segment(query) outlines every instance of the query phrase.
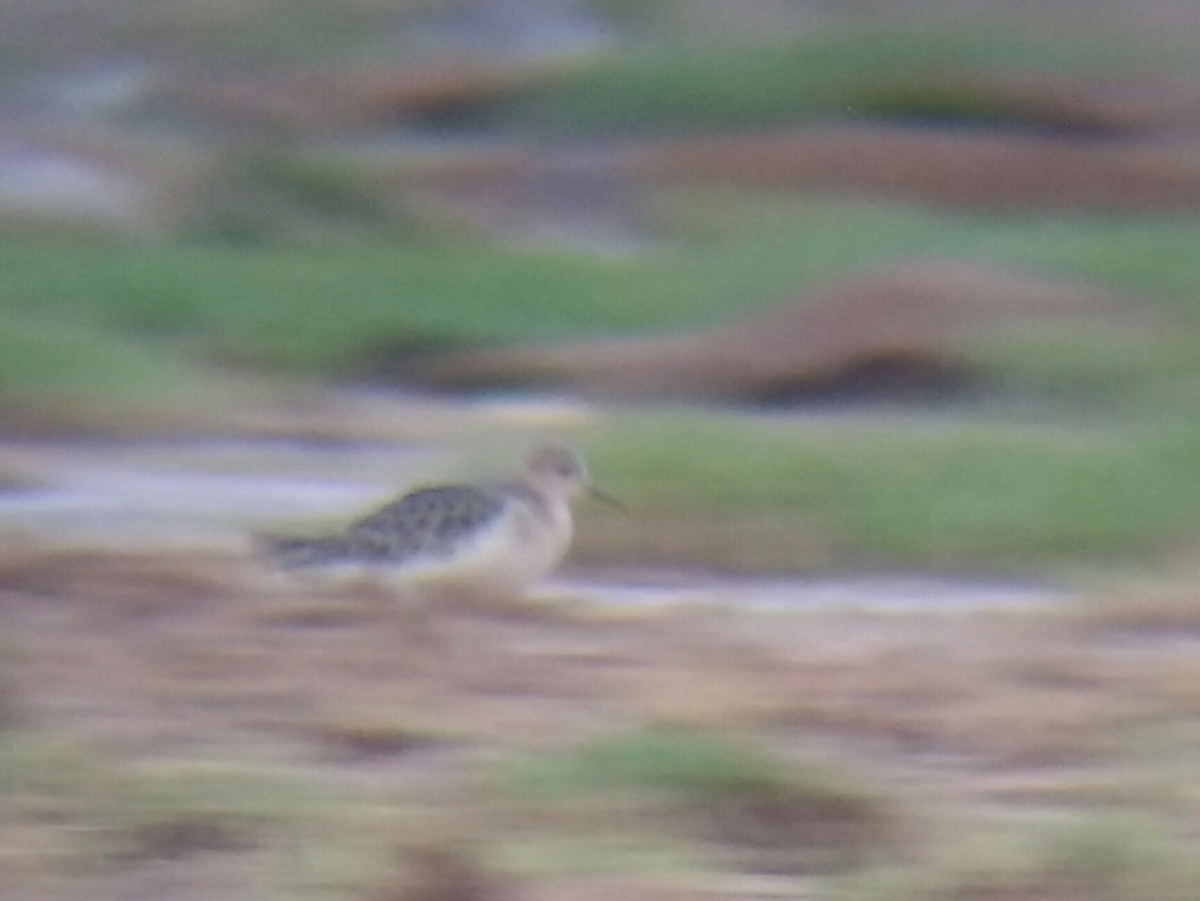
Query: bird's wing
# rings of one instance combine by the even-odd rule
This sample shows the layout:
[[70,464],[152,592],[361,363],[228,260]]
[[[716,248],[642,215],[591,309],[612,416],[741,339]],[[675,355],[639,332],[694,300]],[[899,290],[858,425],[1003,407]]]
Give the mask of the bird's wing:
[[419,489],[385,506],[350,527],[347,536],[356,552],[362,556],[379,559],[402,560],[422,555],[449,556],[459,547],[464,536],[483,527],[501,514],[505,503],[501,494],[484,488],[465,485],[454,485]]

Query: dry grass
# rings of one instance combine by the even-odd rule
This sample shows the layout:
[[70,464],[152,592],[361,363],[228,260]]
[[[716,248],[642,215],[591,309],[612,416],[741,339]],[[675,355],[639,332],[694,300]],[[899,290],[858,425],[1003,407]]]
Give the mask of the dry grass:
[[1167,635],[1200,637],[1200,591],[1194,585],[1176,582],[1172,584],[1161,584],[1109,592],[1085,599],[1064,614],[1071,624],[1085,631],[1112,636]]
[[482,862],[478,851],[452,841],[443,840],[398,850],[396,872],[387,875],[378,888],[369,891],[366,897],[371,901],[492,901],[520,897],[506,879]]
[[[1000,898],[1169,897],[1186,861],[1173,847],[1200,834],[1200,794],[1194,793],[1200,653],[1187,617],[1130,610],[1098,606],[1064,613],[992,615],[769,614],[696,607],[633,614],[557,603],[389,607],[368,590],[270,585],[240,559],[214,554],[121,554],[26,547],[0,559],[0,612],[6,628],[0,655],[0,800],[9,814],[0,829],[7,870],[24,898],[74,898],[101,884],[114,895],[158,891],[185,898],[297,897],[486,898],[509,896],[603,898],[633,884],[636,897],[711,897],[724,878],[813,879],[861,897]],[[1003,823],[1043,820],[1048,810],[1067,823],[1035,853],[1001,854]],[[566,794],[537,797],[497,787],[488,775],[523,760],[539,780],[566,779]],[[1125,882],[1105,870],[1104,842],[1138,847]],[[977,867],[963,844],[992,849]],[[882,881],[899,894],[870,894]]]
[[925,897],[955,901],[982,899],[1042,899],[1129,901],[1151,897],[1165,900],[1191,898],[1194,888],[1195,866],[1183,843],[1160,823],[1139,817],[1109,815],[1072,818],[1062,823],[1027,829],[1023,837],[1007,837],[1008,852],[976,849],[973,855],[945,867],[938,886]]

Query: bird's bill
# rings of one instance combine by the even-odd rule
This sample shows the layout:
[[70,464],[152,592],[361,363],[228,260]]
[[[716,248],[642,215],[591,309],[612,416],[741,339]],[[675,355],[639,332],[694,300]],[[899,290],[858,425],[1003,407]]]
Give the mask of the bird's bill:
[[597,500],[622,511],[627,511],[626,505],[617,499],[592,485],[586,487],[588,494]]

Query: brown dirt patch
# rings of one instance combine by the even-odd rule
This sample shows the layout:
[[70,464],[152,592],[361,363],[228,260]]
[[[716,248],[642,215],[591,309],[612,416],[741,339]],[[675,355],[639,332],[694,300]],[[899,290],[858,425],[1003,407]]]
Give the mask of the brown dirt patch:
[[[557,176],[560,183],[574,173],[581,183],[595,180],[597,172],[628,191],[632,185],[716,184],[813,192],[833,192],[987,210],[1098,211],[1109,212],[1191,211],[1200,206],[1200,167],[1195,150],[1200,127],[1200,82],[1189,80],[1124,80],[1042,75],[947,72],[936,82],[918,81],[867,88],[862,99],[867,108],[879,109],[874,121],[816,123],[796,130],[627,140],[611,144],[599,163],[594,152],[539,147],[536,142],[457,154],[454,158],[396,169],[395,182],[425,196],[482,204],[481,215],[518,185],[526,189]],[[971,116],[971,128],[937,122],[938,104],[963,107]],[[894,119],[919,117],[929,104],[928,121],[918,125],[899,123]]]
[[915,84],[908,94],[919,97],[924,88],[937,97],[939,88],[972,97],[984,109],[991,109],[1031,122],[1098,135],[1131,135],[1153,133],[1193,133],[1200,124],[1200,82],[1186,79],[1102,79],[1074,76],[1020,73],[994,76],[983,76],[965,73],[933,83]]
[[900,265],[836,281],[795,302],[739,322],[701,331],[650,338],[591,341],[550,347],[449,354],[420,366],[414,377],[426,385],[454,389],[506,386],[549,386],[602,396],[642,398],[652,397],[773,402],[797,398],[913,391],[937,394],[952,391],[974,377],[963,342],[995,331],[1049,323],[1082,325],[1112,322],[1138,323],[1138,305],[1087,286],[1004,269],[969,264],[932,262]]
[[624,163],[628,173],[658,182],[688,182],[843,192],[984,209],[1093,210],[1136,212],[1196,209],[1200,202],[1200,166],[1191,141],[1180,138],[1097,138],[985,130],[942,129],[876,125],[833,125],[780,134],[673,140],[628,150]]
[[233,77],[219,75],[173,74],[162,77],[151,92],[146,104],[171,108],[172,112],[224,127],[243,127],[301,132],[327,132],[350,127],[391,127],[400,123],[431,117],[446,116],[481,106],[518,87],[547,75],[547,64],[515,63],[490,63],[476,59],[463,58],[398,65],[283,69]]

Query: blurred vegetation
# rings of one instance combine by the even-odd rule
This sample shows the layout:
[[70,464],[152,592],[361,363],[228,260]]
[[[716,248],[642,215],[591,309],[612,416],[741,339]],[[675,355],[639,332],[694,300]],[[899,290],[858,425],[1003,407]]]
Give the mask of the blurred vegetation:
[[333,240],[344,242],[363,239],[378,240],[419,241],[422,235],[415,223],[406,220],[403,209],[385,197],[371,171],[351,161],[310,155],[269,145],[242,149],[224,154],[207,180],[211,186],[189,212],[186,234],[194,241],[240,247]]
[[[173,238],[137,241],[5,221],[0,261],[0,407],[13,420],[93,426],[104,418],[168,410],[183,421],[260,379],[355,384],[394,374],[411,355],[448,348],[650,333],[733,321],[861,268],[914,259],[989,261],[1086,281],[1140,298],[1165,326],[1154,333],[1095,328],[996,334],[962,349],[988,381],[988,393],[874,421],[769,422],[724,412],[617,413],[610,430],[587,437],[603,480],[641,509],[644,521],[708,523],[685,557],[734,568],[792,569],[849,563],[1032,568],[1101,561],[1148,561],[1194,541],[1200,530],[1193,464],[1200,445],[1194,422],[1200,387],[1200,219],[1181,215],[970,213],[840,196],[640,187],[636,203],[655,233],[644,245],[621,255],[505,244],[417,206],[397,185],[421,182],[382,151],[354,152],[268,139],[216,148]],[[826,117],[898,117],[1045,126],[1037,111],[1001,107],[968,76],[997,74],[1174,75],[1195,69],[1190,43],[1176,37],[1006,18],[849,22],[777,34],[749,31],[719,41],[677,3],[631,4],[611,0],[596,7],[618,25],[649,34],[546,66],[538,77],[487,95],[475,126],[508,136],[660,134],[774,127]],[[379,58],[412,22],[446,5],[355,0],[331,20],[322,4],[298,0],[284,4],[163,4],[131,25],[103,17],[81,43],[135,50],[159,46],[172,28],[192,58],[212,62]],[[624,524],[592,546],[629,560],[653,551],[635,524]],[[20,6],[10,36],[43,14]],[[33,53],[0,41],[0,58]]]
[[615,791],[653,794],[683,799],[716,799],[727,795],[784,793],[793,786],[787,766],[760,748],[723,736],[679,729],[651,728],[618,735],[609,735],[561,753],[536,755],[509,763],[501,782],[512,792],[535,799],[561,799]]
[[[884,416],[875,421],[834,417],[825,422],[795,424],[743,416],[620,416],[592,445],[593,466],[613,492],[634,499],[654,527],[656,515],[680,522],[717,520],[714,529],[690,555],[730,569],[797,569],[859,565],[1034,570],[1084,563],[1130,566],[1167,552],[1197,532],[1199,495],[1192,475],[1200,448],[1200,432],[1191,421],[1123,420],[1104,425],[1014,419],[1010,416]],[[657,562],[654,543],[633,524],[611,555]],[[772,523],[773,541],[739,542],[737,533],[755,534],[754,520]]]
[[541,134],[585,136],[637,133],[707,132],[797,124],[820,117],[939,119],[964,122],[1056,124],[1018,106],[998,106],[995,99],[963,76],[1018,72],[1026,73],[1175,72],[1195,63],[1185,43],[1139,41],[1116,33],[1049,27],[1039,31],[1000,18],[986,27],[951,21],[849,25],[776,38],[701,40],[665,42],[596,58],[513,97],[494,118],[504,127]]
[[[119,336],[208,365],[232,361],[308,375],[351,378],[369,368],[369,354],[390,342],[415,347],[424,337],[467,342],[513,342],[646,332],[729,321],[756,308],[765,309],[833,277],[866,267],[918,257],[1002,262],[1136,292],[1184,327],[1200,319],[1200,264],[1186,251],[1200,239],[1200,223],[1181,217],[1122,219],[955,214],[901,205],[813,198],[788,200],[716,193],[662,197],[657,204],[659,218],[677,239],[619,259],[552,249],[510,248],[483,241],[434,241],[415,245],[366,240],[321,243],[276,241],[256,248],[204,242],[152,244],[7,241],[0,249],[0,316],[16,334],[40,325],[57,332],[68,321],[81,341],[93,336],[98,347]],[[1075,337],[1080,347],[1065,357],[1057,344],[1050,355],[1066,379],[1076,365],[1090,372],[1117,365],[1123,381],[1137,363],[1149,366],[1136,377],[1142,383],[1186,377],[1199,362],[1182,339],[1175,348],[1146,348],[1144,335],[1130,335],[1128,349],[1112,347],[1115,336],[1089,330]],[[988,350],[998,370],[1035,366],[1026,337],[1008,360],[1001,349]],[[1087,354],[1089,346],[1106,347],[1106,353]],[[14,381],[0,370],[0,385]]]
[[[1183,216],[1130,218],[960,214],[892,204],[813,198],[784,199],[720,192],[664,193],[652,199],[657,219],[675,239],[622,258],[439,239],[396,245],[377,240],[314,242],[279,238],[245,247],[207,242],[149,244],[10,241],[0,248],[1,397],[20,405],[102,404],[112,412],[171,404],[184,411],[213,402],[234,373],[274,372],[302,379],[365,380],[421,349],[649,332],[729,321],[856,268],[920,256],[993,261],[1087,280],[1146,298],[1173,326],[1156,334],[1098,328],[1003,333],[965,349],[992,382],[990,394],[947,404],[913,421],[773,423],[728,413],[624,414],[592,441],[595,471],[646,514],[722,519],[732,533],[759,517],[785,537],[792,528],[819,535],[814,551],[782,540],[750,546],[734,540],[711,562],[738,568],[794,569],[850,562],[1025,569],[1095,560],[1136,562],[1192,539],[1200,525],[1194,461],[1200,458],[1200,432],[1193,428],[1200,377],[1200,266],[1190,249],[1200,242],[1200,224]],[[635,559],[651,545],[632,540],[609,551]]]
[[[22,68],[59,66],[77,56],[88,62],[105,56],[118,59],[155,58],[161,55],[207,64],[234,65],[345,59],[372,51],[372,39],[392,21],[430,6],[429,0],[346,0],[338,5],[336,16],[323,0],[248,0],[234,3],[227,0],[168,0],[150,5],[124,0],[101,4],[80,3],[76,0],[38,0],[0,0],[0,12],[8,26],[0,36],[0,61],[10,58]],[[384,45],[373,48],[380,53],[388,48]]]
[[593,826],[603,828],[606,820],[630,823],[629,812],[652,835],[655,821],[666,819],[668,829],[696,839],[716,841],[756,851],[756,864],[780,872],[840,869],[889,854],[894,848],[898,823],[895,797],[864,784],[861,773],[844,771],[829,764],[791,765],[748,740],[697,731],[650,728],[603,737],[558,754],[531,755],[510,765],[501,780],[512,793],[561,812],[564,805],[581,804]]
[[[320,784],[302,773],[251,761],[207,760],[136,763],[58,735],[36,730],[16,730],[0,735],[0,800],[4,803],[17,866],[7,873],[15,889],[35,898],[53,884],[53,897],[70,885],[95,886],[142,868],[208,856],[223,859],[217,872],[236,881],[247,881],[266,897],[305,897],[323,892],[360,893],[369,879],[387,871],[390,814],[376,810],[366,817],[367,804],[353,793]],[[222,875],[208,877],[215,892],[223,883]]]
[[1097,811],[1011,825],[1008,830],[993,830],[985,837],[973,835],[966,841],[949,839],[936,860],[920,868],[892,867],[860,872],[832,887],[831,897],[843,901],[918,901],[968,901],[972,899],[1034,899],[1038,901],[1138,901],[1145,898],[1182,901],[1193,896],[1197,866],[1184,841],[1161,818],[1138,814]]

